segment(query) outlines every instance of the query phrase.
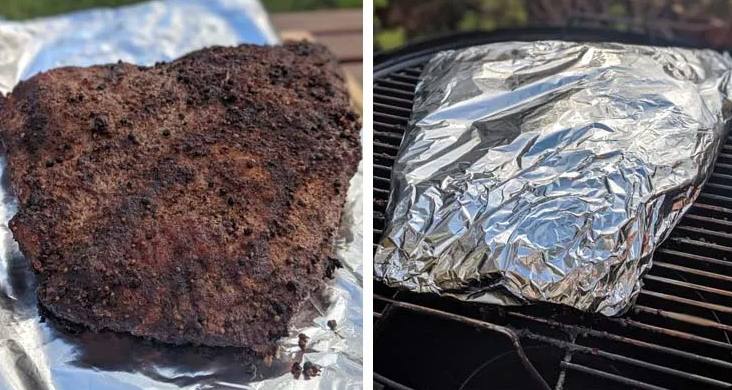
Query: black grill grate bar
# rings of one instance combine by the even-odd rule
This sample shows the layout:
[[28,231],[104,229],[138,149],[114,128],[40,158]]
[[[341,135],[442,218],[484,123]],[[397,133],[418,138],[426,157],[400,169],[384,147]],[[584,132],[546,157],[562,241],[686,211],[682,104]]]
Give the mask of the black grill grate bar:
[[[563,390],[564,385],[566,380],[567,368],[560,365],[560,372],[556,383],[555,390]],[[567,350],[564,356],[562,361],[566,363],[570,363],[572,359],[572,352],[569,350]],[[576,340],[577,335],[573,334],[570,337],[573,344]]]
[[374,168],[376,169],[380,169],[388,171],[391,171],[392,168],[389,166],[387,166],[379,164],[374,164]]
[[592,348],[569,342],[541,335],[531,332],[524,332],[520,334],[527,338],[545,343],[573,353],[580,353],[593,356],[597,356],[608,360],[615,361],[642,368],[656,371],[701,383],[722,388],[727,388],[732,384],[704,376],[686,372],[657,364],[610,352],[597,348]]
[[714,243],[711,243],[683,237],[677,237],[672,235],[668,240],[674,242],[686,244],[703,248],[713,249],[724,252],[732,253],[732,247],[730,247]]
[[676,256],[681,257],[685,259],[692,260],[704,263],[723,266],[732,267],[732,262],[727,261],[696,254],[685,252],[675,250],[661,247],[655,252],[658,254],[665,254],[671,256]]
[[732,192],[732,186],[730,186],[709,181],[706,185],[707,189],[712,189],[721,190],[725,192],[725,193]]
[[384,102],[384,104],[389,104],[391,103],[398,106],[402,107],[406,107],[411,109],[413,103],[411,99],[407,99],[401,98],[385,95],[374,95],[374,101]]
[[732,230],[732,221],[711,217],[701,215],[697,215],[694,211],[686,214],[682,220],[682,223],[691,224],[699,223],[703,226],[708,226],[717,229]]
[[729,220],[732,216],[729,209],[719,206],[715,208],[711,208],[713,205],[702,203],[695,203],[684,216],[688,219],[697,219],[705,221],[713,221],[718,224],[725,224],[732,227],[732,225]]
[[397,72],[394,74],[406,75],[415,77],[414,78],[415,82],[419,81],[418,75],[419,76],[421,75],[421,71],[423,67],[418,67],[408,68]]
[[416,76],[409,75],[407,74],[394,73],[390,75],[389,75],[387,79],[390,80],[395,80],[413,84],[416,84],[419,80],[420,79]]
[[713,172],[723,173],[727,173],[732,172],[732,165],[724,163],[718,161],[715,166]]
[[419,81],[419,77],[421,74],[423,67],[424,66],[420,65],[415,67],[405,68],[391,73],[388,77],[392,75],[402,75],[409,76],[413,78],[413,82],[415,85]]
[[724,232],[712,230],[707,229],[693,226],[689,226],[683,223],[677,225],[673,234],[677,235],[686,235],[701,236],[704,240],[704,242],[709,241],[717,241],[721,243],[724,243],[732,241],[732,234]]
[[732,350],[732,344],[727,343],[690,333],[682,331],[664,328],[656,325],[647,324],[643,322],[631,319],[623,318],[610,318],[609,320],[623,326],[633,327],[661,335],[668,336],[720,348],[725,349]]
[[713,172],[711,175],[710,180],[730,181],[732,181],[732,175],[721,173]]
[[374,91],[374,98],[378,97],[387,96],[400,96],[404,98],[404,99],[413,100],[414,96],[414,93],[403,89],[398,89],[380,85],[374,85],[373,89]]
[[[397,143],[401,141],[402,137],[403,136],[399,133],[387,132],[379,131],[375,130],[373,133],[375,139],[382,139],[385,141],[396,141]],[[398,148],[398,145],[394,145],[394,147]]]
[[716,194],[712,194],[703,192],[699,194],[699,198],[706,199],[725,203],[727,205],[731,205],[732,207],[732,198]]
[[410,387],[406,386],[402,384],[385,377],[373,371],[373,376],[375,381],[379,383],[389,387],[389,389],[398,390],[415,390]]
[[389,190],[378,188],[374,188],[375,193],[378,193],[380,195],[387,195],[388,197],[389,191]]
[[574,363],[561,361],[560,366],[564,368],[577,371],[596,376],[615,381],[619,383],[646,390],[667,390],[667,388],[657,386],[648,384],[603,371],[591,368]]
[[668,294],[647,289],[640,290],[640,295],[645,295],[672,302],[684,304],[698,308],[711,310],[717,312],[732,314],[732,308],[730,307],[691,299]]
[[376,85],[383,86],[399,90],[403,90],[407,91],[414,92],[414,85],[408,82],[399,81],[395,80],[382,79],[378,79],[374,81]]
[[[570,333],[588,335],[593,337],[630,345],[635,347],[648,349],[657,352],[673,355],[694,361],[701,364],[706,364],[732,370],[732,362],[725,361],[701,355],[694,354],[686,351],[624,336],[618,335],[604,331],[600,331],[582,326],[562,323],[554,320],[537,317],[522,313],[516,312],[508,312],[507,315],[562,329]],[[631,320],[622,320],[625,321],[633,321]]]
[[392,121],[392,123],[396,122],[397,123],[406,125],[407,121],[406,119],[400,116],[387,113],[379,112],[374,111],[374,118],[378,117]]
[[394,150],[395,152],[399,148],[393,145],[376,141],[373,142],[374,147],[378,147],[390,150]]
[[711,287],[701,285],[664,277],[648,274],[643,278],[650,280],[663,283],[696,290],[719,295],[727,297],[732,297],[732,292]]
[[732,217],[732,209],[716,205],[704,203],[698,200],[692,205],[691,210],[700,209],[705,209],[709,211],[720,213],[730,214]]
[[375,157],[387,160],[394,161],[395,159],[395,157],[391,155],[388,155],[383,153],[379,153],[375,155]]
[[703,327],[719,329],[723,331],[732,332],[732,326],[731,326],[714,321],[688,314],[653,308],[637,304],[633,306],[632,310],[637,313],[645,313],[673,320]]
[[378,177],[374,177],[374,184],[378,183],[383,185],[387,191],[389,188],[389,180],[385,178]]
[[388,131],[393,131],[400,134],[404,132],[404,127],[400,125],[392,123],[388,123],[384,122],[374,121],[374,126],[378,128],[381,128],[381,130]]
[[388,112],[392,114],[395,112],[401,113],[409,115],[411,111],[411,109],[398,106],[380,103],[375,102],[373,103],[374,109],[379,108]]
[[658,267],[667,269],[671,269],[679,272],[692,274],[722,281],[728,282],[732,282],[732,276],[691,268],[675,264],[669,263],[662,261],[654,261],[654,267]]

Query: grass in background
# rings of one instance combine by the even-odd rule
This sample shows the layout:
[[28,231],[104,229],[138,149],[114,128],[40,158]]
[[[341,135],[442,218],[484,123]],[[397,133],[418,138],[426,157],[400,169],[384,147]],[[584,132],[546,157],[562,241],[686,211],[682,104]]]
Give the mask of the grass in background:
[[[16,20],[42,16],[46,16],[95,7],[105,7],[126,5],[141,2],[141,0],[0,0],[0,17]],[[270,12],[278,12],[308,10],[331,8],[356,8],[361,7],[361,0],[260,0]]]

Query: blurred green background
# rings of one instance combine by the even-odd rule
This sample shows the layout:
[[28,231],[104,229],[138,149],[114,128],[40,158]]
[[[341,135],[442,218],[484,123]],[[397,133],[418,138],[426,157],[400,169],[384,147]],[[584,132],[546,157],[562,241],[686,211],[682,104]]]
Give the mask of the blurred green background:
[[707,46],[732,48],[732,0],[374,0],[374,51],[399,47],[407,42],[458,31],[521,27],[579,27],[609,29],[647,34],[671,40],[680,39]]
[[[141,2],[141,0],[0,0],[0,16],[9,19],[23,19],[41,16],[45,16],[93,7],[116,6]],[[298,11],[331,8],[354,8],[361,7],[361,0],[260,0],[270,12]]]

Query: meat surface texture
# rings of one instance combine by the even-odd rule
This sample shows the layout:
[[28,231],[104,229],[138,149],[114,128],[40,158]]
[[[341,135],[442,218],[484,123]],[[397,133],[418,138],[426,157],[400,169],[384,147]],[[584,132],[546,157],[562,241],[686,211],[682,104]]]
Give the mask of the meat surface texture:
[[123,63],[83,68],[67,67],[41,73],[19,84],[3,102],[0,111],[1,136],[7,153],[10,182],[19,201],[19,210],[9,225],[38,278],[38,299],[43,308],[62,319],[90,327],[130,333],[168,343],[244,347],[263,355],[273,353],[277,339],[286,334],[288,321],[312,291],[322,285],[332,266],[333,242],[350,179],[360,159],[359,123],[353,112],[334,58],[319,44],[291,43],[272,47],[244,45],[232,48],[216,47],[194,52],[170,63],[144,67]]

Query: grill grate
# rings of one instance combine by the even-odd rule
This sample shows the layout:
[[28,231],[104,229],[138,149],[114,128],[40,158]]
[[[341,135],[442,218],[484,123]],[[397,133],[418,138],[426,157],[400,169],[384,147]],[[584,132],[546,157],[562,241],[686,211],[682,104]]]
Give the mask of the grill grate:
[[[632,310],[621,318],[609,318],[545,304],[514,308],[469,304],[435,296],[394,290],[379,283],[375,284],[375,382],[378,388],[399,389],[420,388],[484,388],[487,383],[494,388],[538,388],[569,389],[630,387],[648,389],[728,388],[732,386],[732,214],[732,141],[729,137],[717,161],[713,174],[696,202],[656,253],[653,267],[644,279],[644,287]],[[399,63],[391,63],[387,70],[377,71],[374,77],[374,236],[377,241],[382,232],[390,188],[391,168],[411,112],[413,93],[422,68],[430,54]],[[515,380],[502,386],[499,377],[509,371]],[[460,344],[462,335],[467,336],[466,347]],[[448,339],[450,343],[435,342],[440,337]]]

